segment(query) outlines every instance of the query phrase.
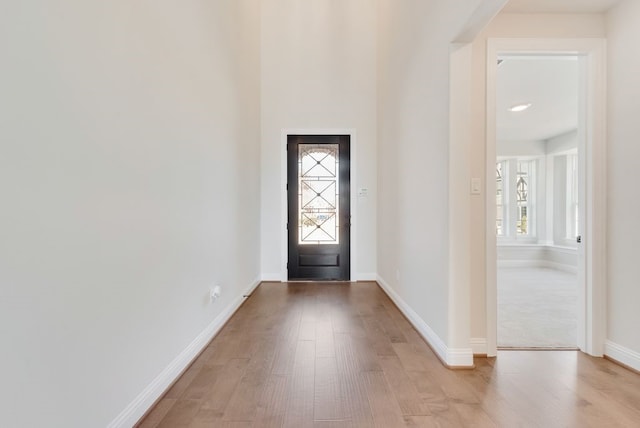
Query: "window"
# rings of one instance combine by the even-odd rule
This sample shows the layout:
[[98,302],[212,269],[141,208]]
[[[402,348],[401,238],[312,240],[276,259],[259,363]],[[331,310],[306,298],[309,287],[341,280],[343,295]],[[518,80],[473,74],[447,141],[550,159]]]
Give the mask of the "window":
[[505,193],[503,175],[504,177],[505,166],[506,162],[502,161],[497,163],[496,170],[496,203],[497,207],[496,216],[496,232],[497,236],[504,236],[505,232],[505,218],[506,220],[505,211]]
[[578,158],[576,154],[571,154],[566,156],[567,164],[566,187],[566,200],[567,204],[566,209],[566,221],[565,238],[573,242],[579,232],[578,218],[579,214],[578,209]]
[[530,207],[530,189],[532,162],[530,161],[517,161],[516,189],[517,216],[516,231],[517,235],[529,236],[530,232],[530,226],[528,213],[531,212]]
[[496,235],[502,239],[513,240],[528,238],[535,238],[535,196],[534,192],[535,184],[535,168],[538,161],[524,158],[513,158],[498,161],[496,165]]

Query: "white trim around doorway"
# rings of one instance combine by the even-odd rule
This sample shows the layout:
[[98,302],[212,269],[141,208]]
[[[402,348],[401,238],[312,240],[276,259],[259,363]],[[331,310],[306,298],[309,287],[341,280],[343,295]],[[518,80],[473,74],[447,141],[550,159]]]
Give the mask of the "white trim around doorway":
[[494,357],[497,353],[497,257],[495,229],[495,215],[496,103],[496,87],[497,59],[499,54],[548,55],[577,55],[585,60],[586,68],[586,134],[584,150],[585,190],[586,194],[584,216],[585,221],[581,231],[584,249],[584,287],[579,293],[578,328],[578,346],[583,352],[595,356],[603,356],[606,332],[606,45],[605,40],[600,38],[562,39],[489,38],[487,48],[486,181],[486,300],[487,322],[487,354]]
[[287,215],[288,211],[287,192],[286,188],[287,182],[287,152],[286,148],[288,135],[350,135],[350,185],[351,189],[350,196],[351,225],[350,230],[350,281],[354,282],[358,280],[356,272],[358,272],[356,264],[357,258],[357,241],[356,243],[358,220],[357,210],[356,173],[357,169],[356,130],[352,128],[283,128],[281,131],[281,202],[281,271],[280,280],[285,283],[288,279],[287,264],[288,254]]

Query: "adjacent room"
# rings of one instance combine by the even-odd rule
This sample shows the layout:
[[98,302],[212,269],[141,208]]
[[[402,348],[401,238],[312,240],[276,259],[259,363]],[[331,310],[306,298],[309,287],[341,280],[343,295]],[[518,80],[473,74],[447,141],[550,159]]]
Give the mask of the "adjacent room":
[[545,56],[524,54],[504,56],[499,59],[497,79],[497,95],[496,229],[498,249],[498,346],[502,348],[532,348],[575,349],[577,337],[578,281],[578,266],[577,241],[580,228],[578,152],[579,138],[584,137],[579,116],[579,105],[581,94],[580,62],[577,56]]

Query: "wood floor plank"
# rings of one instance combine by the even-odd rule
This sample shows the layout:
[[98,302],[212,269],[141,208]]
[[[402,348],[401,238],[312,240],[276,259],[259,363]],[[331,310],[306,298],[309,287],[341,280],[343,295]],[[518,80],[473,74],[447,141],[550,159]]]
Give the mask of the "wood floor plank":
[[288,376],[276,375],[271,375],[267,381],[257,410],[257,414],[253,424],[255,428],[262,427],[280,427],[283,425],[287,404],[289,381]]
[[230,421],[253,421],[269,375],[274,357],[276,344],[267,340],[262,340],[255,353],[248,363],[244,374],[237,386],[224,412],[223,420]]
[[406,343],[393,343],[392,347],[395,353],[400,360],[405,370],[410,371],[426,371],[426,367],[423,363],[423,359],[421,359],[419,354],[412,348],[410,344]]
[[342,420],[347,418],[345,407],[346,396],[341,384],[337,367],[336,359],[332,357],[316,357],[314,392],[314,420]]
[[[482,398],[481,405],[489,417],[494,421],[501,421],[501,424],[512,427],[521,427],[529,425],[535,425],[533,420],[528,421],[522,412],[518,412],[510,405],[505,397],[493,382],[488,382],[488,378],[483,376],[483,367],[486,363],[487,359],[479,359],[476,365],[478,372],[465,370],[459,371],[456,375],[465,382],[466,386],[477,396]],[[489,378],[492,373],[489,372]]]
[[424,371],[405,371],[411,380],[419,394],[428,403],[433,403],[444,402],[448,400],[442,389],[428,373]]
[[137,428],[155,428],[159,425],[162,420],[166,415],[177,400],[175,399],[164,398],[158,402],[141,423],[137,425]]
[[163,398],[177,399],[181,398],[185,391],[191,383],[195,380],[202,369],[204,365],[198,365],[192,364],[182,375],[171,387],[167,392]]
[[457,412],[464,426],[482,428],[496,428],[497,426],[485,411],[480,404],[453,403],[453,405]]
[[203,403],[202,408],[214,412],[217,417],[222,417],[231,397],[244,374],[249,363],[249,359],[232,359],[225,365],[216,382],[212,388],[202,399]]
[[[360,371],[381,371],[382,369],[380,366],[378,357],[386,355],[390,353],[394,356],[396,355],[388,342],[389,347],[375,347],[372,342],[368,337],[363,337],[350,335],[353,346],[355,351],[359,366]],[[388,348],[389,352],[385,352]]]
[[459,403],[473,404],[477,404],[481,402],[480,398],[475,393],[461,378],[452,375],[451,371],[440,365],[431,368],[427,370],[428,375],[437,383],[438,383],[448,400]]
[[[398,327],[393,319],[389,315],[386,309],[383,306],[380,311],[376,315],[377,320],[380,325],[391,343],[406,343],[407,341],[401,330]],[[391,310],[395,310],[394,306]]]
[[353,428],[354,426],[352,420],[315,420],[314,423],[314,428]]
[[397,400],[403,415],[414,416],[424,415],[429,416],[431,413],[427,404],[420,395],[409,377],[405,371],[398,357],[378,357],[387,381]]
[[376,319],[374,315],[369,316],[361,316],[372,347],[378,356],[392,356],[396,355],[391,343],[388,339],[384,331]]
[[243,337],[243,335],[236,334],[232,335],[225,335],[216,339],[219,351],[210,357],[208,363],[212,365],[226,365],[231,359],[246,358],[248,356],[238,357],[238,355],[243,353],[241,350],[246,341]]
[[440,427],[433,416],[405,416],[404,419],[405,425],[410,428],[436,428]]
[[316,343],[316,358],[322,358],[335,357],[335,347],[333,329],[332,325],[330,321],[324,321],[316,323],[316,335],[315,339]]
[[342,297],[343,301],[339,301],[336,303],[337,309],[334,313],[331,321],[332,321],[334,333],[345,333],[361,337],[366,336],[366,333],[362,319],[354,304],[350,304],[349,295]]
[[219,412],[212,410],[200,408],[199,410],[189,424],[189,428],[203,428],[217,426],[222,422],[220,418]]
[[314,403],[315,393],[314,389],[315,379],[315,342],[311,341],[299,341],[295,352],[294,367],[289,385],[288,403],[283,427],[312,427],[314,420]]
[[200,400],[177,400],[162,420],[158,425],[158,428],[179,428],[188,427],[198,412],[201,405]]
[[340,380],[345,399],[344,404],[346,413],[350,418],[351,423],[355,427],[369,427],[373,426],[373,416],[369,402],[366,383],[365,372],[358,372],[348,371],[350,372],[340,373]]
[[401,410],[399,405],[390,389],[383,372],[367,372],[364,374],[366,381],[366,387],[375,427],[388,428],[404,427],[405,425]]
[[213,366],[204,366],[198,373],[198,374],[185,390],[182,396],[183,399],[196,400],[202,399],[213,386],[222,371],[224,366],[218,365]]
[[211,411],[201,410],[192,421],[188,428],[252,428],[253,426],[252,422],[242,421],[225,421],[217,417],[213,416],[210,412]]
[[353,341],[350,335],[345,333],[337,333],[334,338],[335,343],[337,369],[341,374],[348,373],[357,373],[362,371],[359,359],[354,346]]
[[377,355],[371,344],[366,338],[358,337],[353,337],[351,334],[339,333],[334,335],[336,355],[338,369],[341,373],[371,371],[382,371],[378,361]]
[[297,340],[308,340],[312,341],[315,340],[316,334],[316,322],[303,320],[300,324],[299,334]]
[[284,322],[283,327],[283,332],[282,336],[278,341],[272,370],[272,374],[285,375],[291,374],[293,368],[295,355],[299,340],[301,321],[295,317],[291,317]]

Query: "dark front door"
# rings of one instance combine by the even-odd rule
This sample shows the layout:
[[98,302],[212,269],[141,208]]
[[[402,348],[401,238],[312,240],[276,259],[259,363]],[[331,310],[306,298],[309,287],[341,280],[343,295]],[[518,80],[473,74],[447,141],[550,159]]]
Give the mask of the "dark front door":
[[333,280],[349,280],[350,266],[350,136],[289,135],[287,147],[288,173],[288,279]]

